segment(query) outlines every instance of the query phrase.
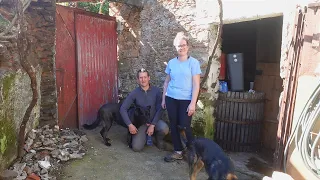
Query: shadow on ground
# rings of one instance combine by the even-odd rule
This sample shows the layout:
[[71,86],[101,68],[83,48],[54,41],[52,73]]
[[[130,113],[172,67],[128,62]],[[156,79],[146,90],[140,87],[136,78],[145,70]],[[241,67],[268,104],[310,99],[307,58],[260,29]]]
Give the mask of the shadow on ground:
[[[91,180],[95,179],[108,180],[185,180],[189,179],[188,174],[188,164],[184,161],[169,163],[164,162],[163,157],[170,152],[161,151],[154,146],[145,148],[142,152],[134,152],[126,146],[125,140],[126,138],[126,129],[118,125],[114,125],[110,131],[109,136],[112,140],[112,147],[107,147],[102,143],[102,139],[99,133],[100,128],[90,131],[83,131],[86,133],[89,140],[85,145],[88,151],[87,152],[83,159],[71,161],[64,164],[57,179],[66,180]],[[236,173],[240,179],[252,180],[261,179],[262,175],[258,173],[251,172],[250,169],[241,170],[241,168],[246,168],[245,165],[247,159],[239,159],[238,154],[230,154],[230,156],[238,161],[242,161],[244,164],[240,162],[235,162],[236,169],[238,169]],[[197,180],[203,180],[208,178],[208,177],[203,169],[199,174]],[[250,156],[241,156],[249,158]]]

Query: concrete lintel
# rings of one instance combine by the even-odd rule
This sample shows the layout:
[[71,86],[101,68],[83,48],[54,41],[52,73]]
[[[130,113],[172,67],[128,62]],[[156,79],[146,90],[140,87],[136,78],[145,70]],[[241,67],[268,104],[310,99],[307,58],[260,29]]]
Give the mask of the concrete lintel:
[[[243,22],[250,21],[258,20],[268,18],[283,16],[283,13],[273,13],[275,14],[262,15],[258,15],[250,17],[241,17],[234,19],[225,19],[223,20],[223,24],[230,24]],[[210,23],[213,25],[218,25],[218,22],[212,22],[214,23]]]
[[312,3],[308,4],[308,7],[311,8],[316,8],[320,7],[320,2],[314,2],[316,3]]

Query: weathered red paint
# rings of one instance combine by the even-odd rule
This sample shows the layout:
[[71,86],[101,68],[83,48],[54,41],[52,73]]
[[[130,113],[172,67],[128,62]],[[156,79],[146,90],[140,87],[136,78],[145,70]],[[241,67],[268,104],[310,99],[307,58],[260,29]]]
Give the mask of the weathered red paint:
[[61,128],[77,128],[85,123],[90,123],[96,119],[97,112],[101,105],[107,102],[113,102],[117,101],[118,87],[117,81],[118,77],[117,56],[116,47],[117,43],[116,38],[116,25],[115,18],[107,16],[92,13],[77,9],[57,5],[56,16],[56,80],[58,100],[58,123]]
[[76,39],[78,79],[77,81],[78,87],[78,107],[79,125],[90,124],[96,119],[98,109],[104,104],[108,102],[116,102],[117,100],[118,89],[117,50],[116,25],[115,20],[111,20],[106,18],[101,18],[81,13],[76,13],[75,19]]
[[57,5],[56,9],[62,19],[64,25],[68,31],[68,32],[74,41],[75,43],[75,37],[74,20],[74,12],[75,10],[76,9],[63,6]]
[[65,127],[74,128],[78,127],[77,118],[77,98],[76,73],[75,42],[73,34],[74,34],[74,29],[72,25],[74,21],[73,14],[75,13],[68,8],[57,5],[56,10],[56,56],[55,54],[56,74],[57,95],[58,101],[58,123],[60,127],[65,128]]

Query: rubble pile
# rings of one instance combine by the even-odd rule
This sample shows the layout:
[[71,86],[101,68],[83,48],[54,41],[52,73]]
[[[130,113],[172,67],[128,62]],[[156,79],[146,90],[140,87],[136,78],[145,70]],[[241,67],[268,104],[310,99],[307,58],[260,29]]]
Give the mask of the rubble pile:
[[55,180],[56,178],[51,172],[55,169],[57,169],[61,163],[73,159],[81,159],[85,154],[85,149],[83,143],[88,140],[83,132],[75,130],[63,129],[59,130],[59,126],[55,126],[52,130],[49,126],[45,126],[35,130],[34,129],[29,132],[25,144],[24,148],[26,152],[24,156],[20,162],[16,163],[6,171],[0,173],[0,179],[11,179],[22,180],[26,179],[31,180]]

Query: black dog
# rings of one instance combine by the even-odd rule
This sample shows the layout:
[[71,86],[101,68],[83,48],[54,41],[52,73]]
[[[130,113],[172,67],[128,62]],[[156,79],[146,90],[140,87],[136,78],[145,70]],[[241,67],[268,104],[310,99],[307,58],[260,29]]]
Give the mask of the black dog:
[[[137,129],[141,126],[148,123],[151,124],[150,113],[151,106],[141,107],[143,106],[136,106],[131,109],[129,109],[129,113],[128,111],[129,117],[132,123]],[[127,142],[129,147],[132,148],[132,135],[129,131],[129,129],[128,128],[127,137]]]
[[189,170],[190,180],[196,180],[197,173],[205,166],[206,171],[209,176],[208,180],[224,180],[222,179],[231,180],[236,180],[238,179],[234,172],[234,166],[231,160],[224,152],[218,144],[211,140],[206,138],[197,138],[188,146],[189,154],[188,158]]
[[[85,124],[83,126],[84,128],[89,130],[94,129],[99,126],[102,121],[102,128],[100,132],[101,135],[103,139],[106,146],[111,146],[110,139],[106,137],[113,123],[114,122],[126,128],[127,128],[126,124],[123,121],[122,117],[120,113],[120,108],[121,104],[117,103],[109,103],[104,105],[99,109],[96,120],[93,124],[89,125]],[[137,106],[133,106],[128,110],[128,114],[130,119],[134,125],[138,128],[149,120],[150,114],[150,106],[144,107]],[[127,140],[129,146],[131,146],[131,136],[129,139],[129,134]]]

